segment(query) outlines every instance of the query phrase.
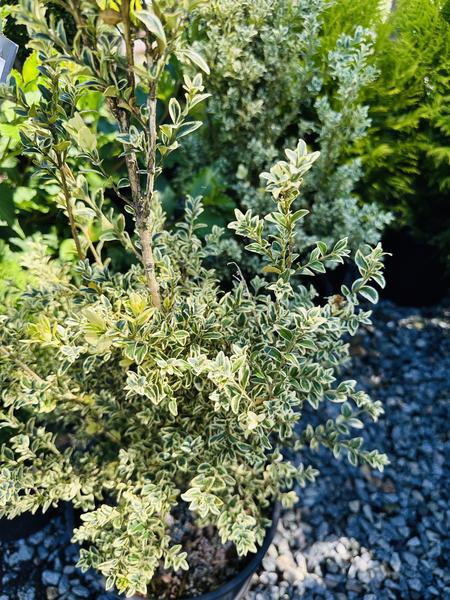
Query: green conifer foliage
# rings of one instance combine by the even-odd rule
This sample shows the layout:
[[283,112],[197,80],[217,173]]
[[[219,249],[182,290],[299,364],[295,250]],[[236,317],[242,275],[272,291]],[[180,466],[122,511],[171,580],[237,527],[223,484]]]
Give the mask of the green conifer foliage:
[[364,174],[359,189],[367,198],[395,211],[400,223],[407,224],[428,241],[432,239],[442,250],[443,259],[448,260],[450,253],[450,215],[448,198],[450,187],[450,25],[448,17],[448,6],[438,0],[399,0],[389,18],[378,26],[374,62],[380,74],[371,86],[364,90],[364,102],[370,106],[369,114],[372,124],[368,134],[357,146],[357,154],[362,155]]

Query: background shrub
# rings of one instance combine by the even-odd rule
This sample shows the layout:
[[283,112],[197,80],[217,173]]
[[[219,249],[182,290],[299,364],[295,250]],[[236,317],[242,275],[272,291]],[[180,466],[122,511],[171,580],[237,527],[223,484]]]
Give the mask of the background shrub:
[[370,64],[374,41],[373,31],[354,25],[347,35],[341,32],[331,41],[332,34],[324,29],[331,4],[323,0],[259,2],[228,0],[206,3],[192,25],[191,34],[214,68],[207,82],[211,97],[207,104],[206,115],[209,124],[205,135],[200,134],[187,151],[188,156],[196,155],[203,176],[206,191],[205,206],[212,205],[216,213],[231,211],[235,205],[263,209],[266,201],[258,174],[283,152],[283,148],[299,137],[305,138],[313,148],[322,152],[315,172],[306,180],[303,205],[311,209],[311,219],[300,234],[305,248],[316,235],[330,241],[349,236],[351,248],[356,249],[363,239],[376,243],[389,217],[372,204],[364,204],[355,195],[354,188],[362,173],[360,159],[350,157],[355,142],[365,136],[368,128],[367,109],[360,101],[362,90],[371,84],[377,76],[376,69]]

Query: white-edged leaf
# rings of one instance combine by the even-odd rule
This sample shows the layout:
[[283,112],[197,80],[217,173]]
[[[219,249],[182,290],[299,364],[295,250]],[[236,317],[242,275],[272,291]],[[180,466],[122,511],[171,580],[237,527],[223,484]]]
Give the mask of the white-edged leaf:
[[167,45],[166,37],[163,26],[159,18],[153,13],[147,10],[136,11],[136,16],[155,37],[165,46]]
[[293,213],[291,219],[291,223],[295,223],[298,220],[304,218],[308,213],[309,215],[309,211],[305,209],[299,209]]
[[191,49],[186,49],[182,52],[188,59],[192,63],[199,67],[204,73],[209,74],[210,70],[204,58],[200,54],[195,51]]
[[186,122],[184,123],[178,128],[177,133],[177,137],[180,138],[185,136],[200,128],[204,122],[200,121],[189,121],[191,122]]
[[360,295],[371,302],[372,303],[377,303],[379,298],[379,295],[376,289],[371,286],[365,285],[359,291]]
[[173,123],[177,122],[181,114],[181,108],[179,103],[177,99],[173,97],[172,97],[169,102],[169,113]]

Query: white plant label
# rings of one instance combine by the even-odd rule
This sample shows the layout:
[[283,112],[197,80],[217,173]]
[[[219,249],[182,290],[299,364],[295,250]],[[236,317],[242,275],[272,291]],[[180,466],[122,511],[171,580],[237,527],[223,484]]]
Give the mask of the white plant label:
[[18,45],[13,42],[7,38],[2,34],[0,34],[0,83],[5,83],[8,76],[14,64],[18,49]]

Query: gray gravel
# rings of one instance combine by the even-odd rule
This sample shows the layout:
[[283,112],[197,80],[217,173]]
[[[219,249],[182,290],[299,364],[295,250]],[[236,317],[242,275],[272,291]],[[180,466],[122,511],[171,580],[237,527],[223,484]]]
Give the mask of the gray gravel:
[[[450,474],[446,464],[449,453],[448,430],[448,409],[450,394],[450,311],[444,308],[426,309],[405,309],[383,301],[374,314],[374,328],[363,333],[354,348],[355,359],[348,374],[359,380],[364,388],[384,403],[386,414],[379,423],[369,427],[364,433],[368,445],[384,450],[392,461],[383,474],[353,468],[343,461],[337,462],[324,452],[310,458],[323,474],[316,483],[301,491],[301,500],[297,508],[284,514],[275,539],[245,600],[322,599],[331,600],[450,599],[449,542],[450,508],[448,502],[450,487]],[[112,596],[103,592],[99,577],[94,573],[81,574],[75,567],[78,550],[71,542],[64,516],[54,520],[43,530],[24,540],[3,545],[0,549],[0,600],[112,600]]]
[[296,510],[285,513],[274,542],[263,564],[264,569],[256,576],[246,600],[313,599],[363,600],[406,599],[450,599],[450,541],[448,532],[450,528],[449,421],[450,379],[450,309],[409,309],[382,302],[374,314],[374,327],[362,334],[354,346],[354,361],[347,374],[356,378],[373,397],[383,401],[386,413],[383,418],[364,433],[368,446],[378,448],[388,453],[391,463],[382,474],[352,467],[343,461],[335,462],[326,452],[310,457],[323,474],[316,483],[301,491],[301,500]]

